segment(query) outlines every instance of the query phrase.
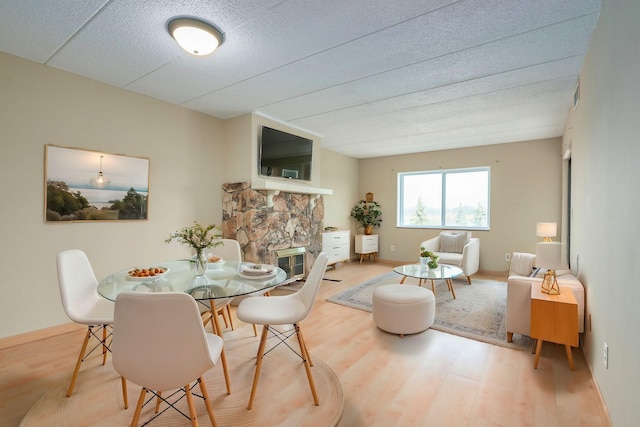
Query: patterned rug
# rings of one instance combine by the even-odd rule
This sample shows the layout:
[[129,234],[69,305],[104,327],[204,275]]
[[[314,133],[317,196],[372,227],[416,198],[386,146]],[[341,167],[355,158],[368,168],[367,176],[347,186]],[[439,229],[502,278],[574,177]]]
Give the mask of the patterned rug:
[[[528,351],[533,349],[534,341],[528,337],[515,334],[512,343],[506,342],[506,301],[507,283],[489,280],[472,279],[472,285],[468,285],[467,279],[464,277],[452,280],[457,298],[455,300],[444,281],[436,282],[436,314],[433,329],[497,345]],[[372,311],[372,296],[374,289],[383,284],[399,283],[402,276],[392,271],[375,277],[363,283],[327,298],[327,301],[368,312]],[[407,278],[404,285],[414,286],[418,283],[417,279]],[[431,282],[427,282],[426,288],[431,289]]]

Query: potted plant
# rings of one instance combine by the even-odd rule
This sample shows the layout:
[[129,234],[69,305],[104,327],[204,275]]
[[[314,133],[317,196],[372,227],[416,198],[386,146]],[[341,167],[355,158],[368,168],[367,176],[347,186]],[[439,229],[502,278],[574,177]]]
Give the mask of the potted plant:
[[364,229],[365,234],[371,235],[374,227],[380,227],[382,220],[381,218],[382,214],[381,208],[378,202],[361,200],[352,208],[350,216],[354,218]]
[[420,247],[420,260],[421,266],[428,266],[429,269],[436,269],[438,266],[437,260],[438,262],[439,257],[432,252],[431,251],[427,251],[424,247]]
[[189,227],[185,227],[181,230],[173,233],[165,240],[166,244],[176,239],[180,243],[190,246],[195,252],[195,256],[193,260],[192,271],[195,276],[202,276],[205,272],[207,268],[207,259],[204,253],[204,249],[218,246],[222,244],[221,237],[221,230],[215,225],[203,226],[194,221],[194,225]]

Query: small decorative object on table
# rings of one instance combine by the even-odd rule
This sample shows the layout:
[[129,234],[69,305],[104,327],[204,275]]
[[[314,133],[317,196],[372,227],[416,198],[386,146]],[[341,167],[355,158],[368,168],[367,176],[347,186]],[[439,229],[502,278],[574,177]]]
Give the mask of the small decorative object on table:
[[172,234],[164,241],[168,243],[175,239],[180,243],[188,245],[195,250],[195,256],[192,262],[191,269],[194,276],[202,276],[206,272],[207,266],[207,258],[204,249],[218,246],[223,243],[219,240],[221,237],[221,230],[215,224],[204,227],[194,221],[194,225],[190,227],[185,227],[181,230]]
[[352,209],[350,216],[354,218],[364,229],[364,233],[367,235],[371,235],[374,227],[380,227],[382,220],[381,218],[382,214],[379,202],[360,200]]
[[420,249],[420,263],[422,267],[426,266],[430,269],[434,269],[438,268],[438,262],[439,257],[432,252],[426,250],[423,246]]

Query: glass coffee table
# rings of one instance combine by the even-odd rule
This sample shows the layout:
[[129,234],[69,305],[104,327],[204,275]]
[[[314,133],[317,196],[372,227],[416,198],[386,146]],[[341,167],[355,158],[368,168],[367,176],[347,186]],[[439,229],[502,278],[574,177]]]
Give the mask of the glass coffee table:
[[451,280],[463,274],[462,270],[458,267],[442,264],[441,264],[435,269],[430,269],[419,264],[412,264],[394,267],[393,271],[403,276],[400,282],[402,285],[408,276],[419,279],[419,287],[427,280],[431,280],[432,290],[435,296],[435,280],[444,280],[452,294],[454,299],[456,298],[454,288]]

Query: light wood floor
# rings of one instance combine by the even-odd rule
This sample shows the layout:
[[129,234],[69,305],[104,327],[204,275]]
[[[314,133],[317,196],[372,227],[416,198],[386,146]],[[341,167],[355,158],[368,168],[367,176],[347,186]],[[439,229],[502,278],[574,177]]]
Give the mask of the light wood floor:
[[[403,338],[380,331],[374,326],[370,313],[326,302],[326,298],[338,292],[391,269],[391,265],[351,262],[328,271],[324,277],[341,282],[324,281],[314,310],[302,326],[310,351],[333,368],[341,380],[345,398],[345,407],[340,427],[382,426],[610,426],[609,422],[598,396],[581,350],[574,349],[575,372],[569,371],[563,346],[545,343],[538,369],[534,371],[532,354],[470,340],[432,330]],[[28,410],[50,387],[71,374],[83,336],[84,330],[68,333],[0,349],[0,426],[16,426]],[[506,280],[506,276],[485,275],[476,277]],[[270,425],[269,420],[264,420],[264,426]]]

